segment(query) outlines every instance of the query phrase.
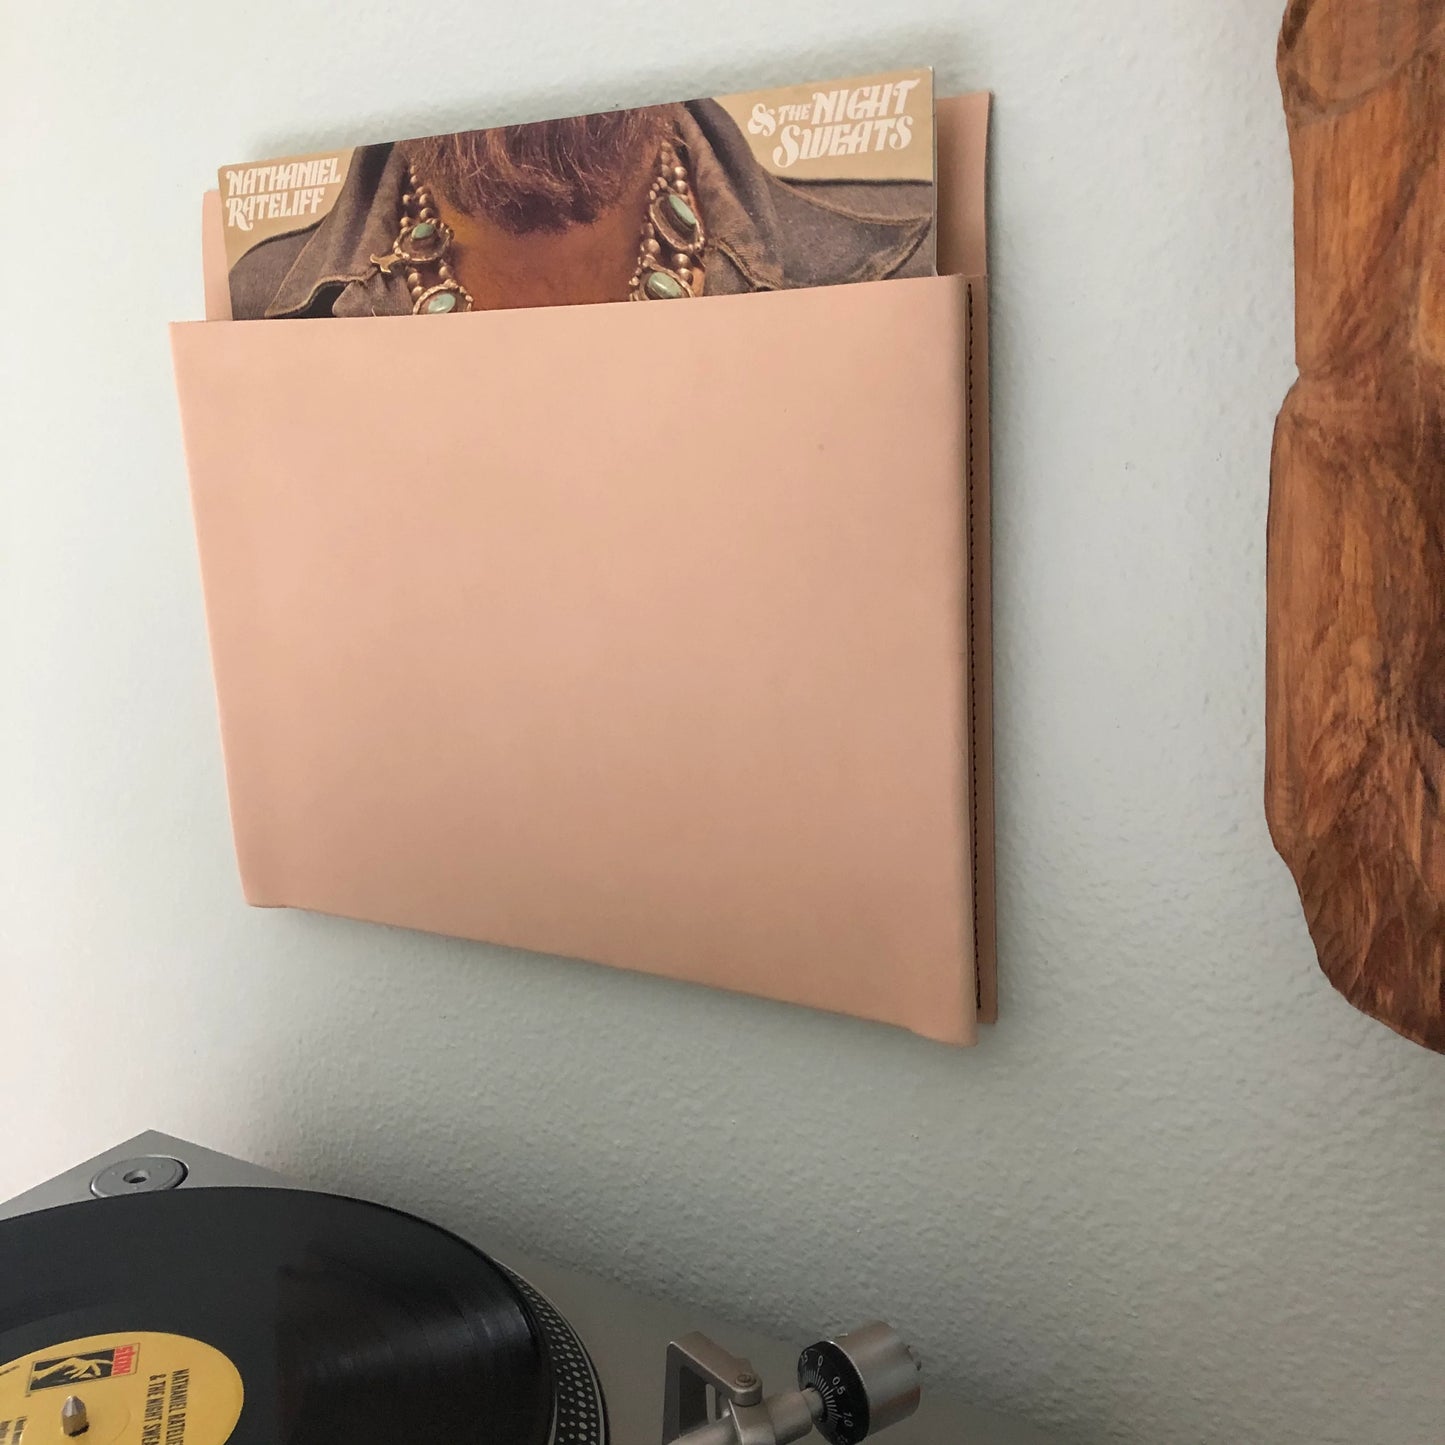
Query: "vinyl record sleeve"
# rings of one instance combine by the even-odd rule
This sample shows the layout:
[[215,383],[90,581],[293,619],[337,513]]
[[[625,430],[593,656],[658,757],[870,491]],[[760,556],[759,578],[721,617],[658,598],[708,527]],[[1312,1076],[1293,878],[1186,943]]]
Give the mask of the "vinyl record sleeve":
[[234,319],[440,313],[575,301],[685,298],[932,274],[936,272],[936,146],[932,71],[924,68],[248,162],[223,165],[217,173]]

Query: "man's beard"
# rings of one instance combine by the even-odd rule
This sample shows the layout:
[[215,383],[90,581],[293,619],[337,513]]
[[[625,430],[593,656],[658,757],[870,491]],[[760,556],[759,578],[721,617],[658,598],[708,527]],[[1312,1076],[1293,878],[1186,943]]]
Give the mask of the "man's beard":
[[418,177],[460,213],[492,222],[513,234],[562,231],[573,225],[590,223],[619,203],[655,159],[669,125],[667,108],[657,107],[437,136],[407,143],[406,154]]

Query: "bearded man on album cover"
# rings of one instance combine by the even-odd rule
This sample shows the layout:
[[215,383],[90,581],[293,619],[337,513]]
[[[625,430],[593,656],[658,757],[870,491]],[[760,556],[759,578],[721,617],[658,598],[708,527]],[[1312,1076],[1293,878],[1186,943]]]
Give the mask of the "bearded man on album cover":
[[758,163],[733,119],[715,102],[706,100],[359,148],[333,210],[315,225],[264,241],[238,260],[230,275],[234,318],[386,315],[613,301],[671,299],[932,274],[934,209],[931,185],[917,181],[802,182],[778,178]]

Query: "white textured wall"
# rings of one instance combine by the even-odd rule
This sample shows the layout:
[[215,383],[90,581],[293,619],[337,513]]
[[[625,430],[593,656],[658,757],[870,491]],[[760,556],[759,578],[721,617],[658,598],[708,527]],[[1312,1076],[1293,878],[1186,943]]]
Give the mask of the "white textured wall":
[[[1261,815],[1264,520],[1271,420],[1290,378],[1289,176],[1272,66],[1278,2],[1123,0],[736,0],[733,4],[262,0],[243,4],[3,4],[3,531],[0,535],[1,1196],[148,1124],[530,1244],[736,1316],[794,1327],[882,1311],[918,1335],[930,1361],[981,1404],[1033,1417],[1073,1441],[1431,1444],[1444,1435],[1445,1064],[1350,1011],[1319,977],[1286,872],[1270,851]],[[218,161],[931,60],[945,89],[995,88],[998,728],[1004,1021],[978,1051],[962,1055],[875,1028],[593,969],[320,918],[246,911],[235,881],[164,322],[200,313],[195,200]],[[425,424],[425,388],[396,400]]]

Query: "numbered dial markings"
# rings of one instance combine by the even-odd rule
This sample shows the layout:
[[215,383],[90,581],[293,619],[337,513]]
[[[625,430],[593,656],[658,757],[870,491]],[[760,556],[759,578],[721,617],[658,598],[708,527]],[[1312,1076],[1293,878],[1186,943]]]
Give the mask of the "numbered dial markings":
[[815,1390],[823,1401],[824,1413],[817,1423],[818,1431],[833,1445],[856,1445],[868,1436],[870,1421],[869,1403],[863,1383],[854,1365],[838,1346],[830,1342],[823,1342],[806,1348],[799,1359],[798,1380],[800,1388]]

